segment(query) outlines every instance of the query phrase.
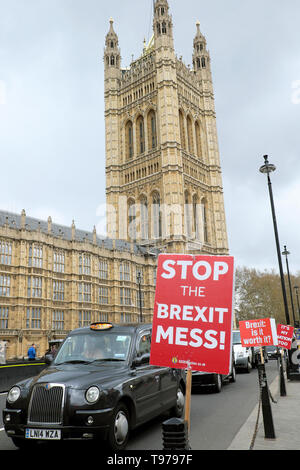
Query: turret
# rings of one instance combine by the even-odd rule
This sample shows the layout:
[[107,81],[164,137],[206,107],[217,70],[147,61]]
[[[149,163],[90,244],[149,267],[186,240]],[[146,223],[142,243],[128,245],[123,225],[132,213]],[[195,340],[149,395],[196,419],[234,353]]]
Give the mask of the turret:
[[156,49],[162,46],[167,47],[174,48],[173,35],[173,27],[172,18],[169,12],[169,6],[167,0],[156,0],[154,7],[154,11],[153,28],[154,32],[155,44]]
[[104,59],[105,79],[116,79],[120,78],[121,57],[120,53],[118,37],[114,30],[113,25],[113,20],[111,17],[110,22],[110,28],[108,33],[106,36],[105,46],[104,53]]
[[202,34],[200,30],[200,23],[201,22],[197,21],[196,26],[197,30],[193,45],[193,68],[196,73],[204,78],[209,78],[207,74],[210,74],[210,58],[205,37]]

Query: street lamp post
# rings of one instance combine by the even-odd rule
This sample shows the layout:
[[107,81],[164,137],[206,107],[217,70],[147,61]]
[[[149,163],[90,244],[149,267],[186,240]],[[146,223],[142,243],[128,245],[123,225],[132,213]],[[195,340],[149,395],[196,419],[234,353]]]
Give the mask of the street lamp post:
[[288,308],[286,292],[284,278],[280,248],[278,231],[276,218],[274,202],[273,198],[272,185],[270,177],[270,173],[276,170],[275,165],[269,163],[268,159],[268,155],[264,156],[265,163],[259,168],[260,172],[267,175],[268,185],[272,214],[274,230],[278,261],[279,267],[283,298],[286,321],[287,325],[290,325],[290,320]]
[[299,297],[298,293],[299,287],[300,286],[294,286],[295,291],[296,293],[297,305],[298,309],[299,321],[299,328],[300,326],[300,312]]
[[140,315],[139,320],[141,324],[143,322],[142,311],[142,306],[141,289],[141,275],[140,271],[138,271],[137,276],[138,285],[139,289],[139,307]]
[[285,244],[284,249],[285,250],[281,253],[286,257],[286,263],[288,279],[290,294],[292,310],[294,326],[296,326],[295,314],[294,307],[293,297],[292,292],[290,276],[289,269],[288,256],[290,253],[287,249]]
[[[276,166],[269,163],[268,159],[268,155],[264,155],[265,164],[260,167],[260,172],[267,175],[269,193],[272,215],[274,230],[276,246],[279,267],[281,283],[285,314],[286,320],[286,324],[289,325],[290,323],[286,291],[281,256],[279,239],[275,209],[273,196],[272,185],[270,177],[270,173],[276,170]],[[285,387],[283,374],[280,374],[280,387],[283,391]],[[290,359],[287,363],[287,376],[289,379],[290,369]],[[282,359],[280,355],[280,362],[281,370],[283,370],[282,365]]]

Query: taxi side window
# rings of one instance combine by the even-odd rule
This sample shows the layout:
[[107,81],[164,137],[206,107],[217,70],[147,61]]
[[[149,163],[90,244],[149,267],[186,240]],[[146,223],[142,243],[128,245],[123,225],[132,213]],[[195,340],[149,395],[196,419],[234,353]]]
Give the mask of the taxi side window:
[[137,357],[141,357],[146,354],[150,354],[151,342],[151,333],[149,332],[147,332],[140,337],[137,343]]

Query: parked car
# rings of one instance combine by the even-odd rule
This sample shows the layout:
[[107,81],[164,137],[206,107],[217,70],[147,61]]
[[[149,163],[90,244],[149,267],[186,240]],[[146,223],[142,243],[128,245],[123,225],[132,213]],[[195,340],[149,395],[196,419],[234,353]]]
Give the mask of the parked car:
[[106,440],[112,450],[117,451],[126,448],[130,430],[170,409],[173,416],[181,417],[184,408],[185,372],[180,370],[149,365],[152,326],[148,324],[130,325],[119,325],[96,323],[88,327],[76,329],[68,335],[51,364],[37,376],[18,383],[11,388],[7,396],[6,407],[3,411],[3,420],[5,431],[17,447],[26,448],[37,441],[102,439]]
[[211,373],[198,371],[192,371],[192,387],[195,389],[201,387],[209,387],[213,391],[217,393],[221,393],[223,382],[236,382],[236,369],[234,361],[234,358],[232,358],[232,361],[230,373],[227,375],[223,375],[215,373]]
[[245,370],[248,374],[260,361],[260,349],[257,347],[243,347],[241,343],[240,330],[233,330],[232,335],[232,339],[234,354],[234,360],[237,370]]
[[266,346],[265,348],[268,358],[273,359],[277,359],[278,357],[278,350],[277,346]]

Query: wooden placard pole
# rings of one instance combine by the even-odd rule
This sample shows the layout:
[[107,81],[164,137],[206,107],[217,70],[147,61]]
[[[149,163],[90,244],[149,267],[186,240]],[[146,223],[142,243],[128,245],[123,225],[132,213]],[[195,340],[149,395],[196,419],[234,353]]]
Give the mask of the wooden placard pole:
[[187,422],[188,430],[188,434],[190,431],[190,418],[191,398],[192,378],[192,371],[190,368],[187,370],[186,381],[186,388],[185,407],[185,421]]
[[261,346],[260,348],[260,352],[261,360],[261,364],[264,364],[264,359],[263,350]]

